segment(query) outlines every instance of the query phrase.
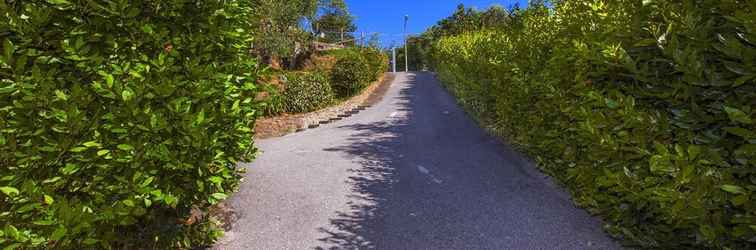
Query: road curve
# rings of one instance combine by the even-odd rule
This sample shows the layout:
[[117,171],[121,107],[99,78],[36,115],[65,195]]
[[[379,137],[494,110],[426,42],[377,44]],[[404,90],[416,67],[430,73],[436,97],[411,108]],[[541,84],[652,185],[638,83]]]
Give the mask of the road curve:
[[488,135],[457,106],[454,99],[439,84],[431,73],[398,74],[382,101],[370,108],[344,120],[287,136],[258,141],[258,147],[264,152],[248,168],[246,179],[241,188],[229,201],[238,214],[238,220],[215,249],[581,249],[620,249],[619,245],[602,231],[600,221],[572,204],[567,193],[541,174],[526,160]]

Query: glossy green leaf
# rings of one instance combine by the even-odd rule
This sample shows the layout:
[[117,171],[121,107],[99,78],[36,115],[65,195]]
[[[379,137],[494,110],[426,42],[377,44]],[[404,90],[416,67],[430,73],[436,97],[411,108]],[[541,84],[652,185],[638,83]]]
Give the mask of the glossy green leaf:
[[13,57],[14,52],[15,50],[15,46],[11,41],[6,38],[3,42],[3,48],[5,61],[6,63],[10,63]]
[[70,175],[75,173],[79,171],[80,167],[77,164],[67,163],[64,168],[61,169],[61,173],[62,173],[65,175]]
[[605,99],[605,103],[609,108],[614,109],[619,107],[619,103],[611,99],[607,98]]
[[728,115],[731,121],[746,124],[752,124],[752,121],[750,117],[742,111],[736,108],[725,106],[724,105],[724,109]]
[[145,187],[152,183],[155,178],[151,176],[152,177],[149,177],[142,182],[140,186]]
[[223,193],[213,193],[215,194],[210,195],[214,198],[218,200],[224,200],[228,198],[228,195],[227,195]]
[[119,149],[125,151],[131,151],[135,149],[134,147],[128,144],[120,144],[116,147]]
[[59,176],[56,176],[48,179],[43,180],[42,183],[45,184],[54,183],[59,181],[63,178]]
[[122,93],[122,97],[124,101],[131,101],[134,97],[135,94],[134,91],[127,87],[127,88],[124,89]]
[[55,90],[55,94],[58,99],[61,100],[66,101],[68,100],[68,96],[63,92],[60,90]]
[[47,0],[47,2],[52,4],[59,5],[70,5],[71,3],[69,1],[65,0]]
[[18,189],[12,187],[4,186],[2,187],[0,187],[0,192],[8,196],[13,197],[17,195],[20,193]]
[[747,140],[752,139],[756,139],[756,132],[746,129],[739,127],[726,127],[722,129],[733,135],[735,135]]
[[78,152],[76,153],[85,151],[89,148],[85,147],[75,147],[68,150],[71,152]]
[[105,76],[105,81],[108,87],[108,88],[112,88],[114,84],[115,80],[113,75],[105,73],[104,78]]
[[64,227],[60,226],[62,227],[58,227],[51,235],[51,239],[55,241],[59,241],[60,240],[66,235],[68,230]]
[[45,204],[51,205],[52,203],[53,205],[54,200],[51,196],[47,195],[44,195],[44,200]]
[[721,189],[729,193],[736,194],[743,194],[746,192],[744,188],[734,185],[723,185],[722,184]]

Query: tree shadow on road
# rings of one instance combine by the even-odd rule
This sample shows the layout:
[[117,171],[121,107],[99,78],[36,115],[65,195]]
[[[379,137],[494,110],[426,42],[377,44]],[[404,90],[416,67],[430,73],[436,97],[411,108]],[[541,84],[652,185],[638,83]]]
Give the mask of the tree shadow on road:
[[[411,100],[415,93],[414,84],[409,84],[404,88],[400,89],[399,95],[388,101],[397,102],[398,112],[403,112],[400,116],[373,123],[348,125],[340,127],[354,131],[347,145],[325,149],[326,151],[341,152],[360,164],[359,168],[351,169],[348,183],[351,187],[351,193],[348,197],[349,211],[337,211],[335,218],[331,219],[329,228],[317,229],[329,237],[318,239],[325,244],[314,249],[355,249],[376,248],[376,243],[370,239],[376,234],[378,219],[382,215],[381,206],[387,203],[393,186],[399,179],[397,166],[404,156],[396,150],[402,148],[403,127],[408,125],[412,116]],[[415,76],[409,75],[407,81],[414,82]]]
[[583,211],[575,208],[567,197],[544,185],[543,178],[524,170],[525,163],[509,149],[488,135],[458,108],[451,97],[437,94],[441,91],[428,74],[409,74],[406,84],[401,84],[398,95],[387,95],[385,102],[394,102],[392,115],[379,122],[340,126],[353,132],[345,144],[324,150],[341,153],[360,165],[350,171],[348,183],[351,188],[346,211],[336,211],[329,224],[318,229],[324,235],[316,249],[488,249],[515,248],[540,249],[613,249],[617,247],[600,229],[600,224]]

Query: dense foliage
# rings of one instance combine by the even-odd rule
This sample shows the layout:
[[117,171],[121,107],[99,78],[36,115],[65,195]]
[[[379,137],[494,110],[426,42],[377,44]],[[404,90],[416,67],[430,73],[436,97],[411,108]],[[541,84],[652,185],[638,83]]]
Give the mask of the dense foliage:
[[[357,94],[372,82],[377,81],[388,68],[388,57],[375,48],[352,47],[352,48],[334,50],[318,53],[310,58],[307,62],[310,66],[303,71],[282,71],[274,74],[274,78],[280,79],[280,84],[263,84],[264,99],[260,106],[264,116],[274,116],[283,113],[299,113],[315,111],[335,103],[336,98],[344,99]],[[339,79],[339,83],[334,83],[333,79]]]
[[252,24],[252,28],[251,32],[256,35],[253,45],[254,51],[262,57],[265,58],[275,57],[280,58],[288,58],[296,56],[298,52],[296,47],[305,47],[311,38],[311,35],[303,29],[300,24],[306,20],[314,20],[319,4],[319,0],[289,0],[285,1],[277,0],[248,0],[253,9],[250,16],[250,20]]
[[219,236],[211,220],[199,216],[208,206],[226,198],[238,185],[239,176],[235,163],[253,158],[252,129],[256,114],[254,103],[258,66],[247,58],[251,38],[248,25],[250,8],[245,1],[225,0],[189,1],[176,0],[88,1],[49,0],[45,1],[0,1],[0,40],[1,44],[0,69],[0,245],[7,249],[100,249],[117,248],[138,249],[149,248],[172,249],[205,244]]
[[282,96],[284,100],[285,111],[292,113],[299,113],[315,111],[334,102],[334,95],[327,74],[324,72],[314,71],[316,72],[293,72],[286,74],[284,83],[286,88]]
[[441,37],[434,45],[431,62],[448,88],[468,110],[494,131],[532,156],[544,171],[556,177],[573,192],[575,202],[605,217],[607,231],[641,247],[670,249],[689,248],[754,249],[756,236],[756,124],[756,1],[724,0],[652,1],[592,0],[588,1],[554,1],[552,8],[534,5],[523,11],[516,11],[502,26]]
[[363,55],[357,49],[351,49],[347,50],[342,50],[336,55],[337,59],[330,74],[332,87],[338,97],[348,97],[357,94],[369,84],[373,78],[374,72]]
[[354,37],[353,32],[357,31],[357,27],[354,23],[354,18],[350,13],[344,0],[320,0],[320,14],[312,23],[312,30],[317,34],[322,36],[319,41],[331,43],[341,43],[350,45],[354,44]]
[[[496,5],[484,10],[478,10],[471,8],[466,8],[464,4],[459,4],[452,15],[443,19],[423,33],[419,36],[409,36],[407,42],[408,58],[409,70],[414,71],[428,69],[432,69],[433,63],[430,55],[434,42],[444,37],[463,34],[478,30],[491,29],[504,29],[511,19],[510,12],[503,7]],[[397,60],[397,69],[404,69],[405,59],[405,47],[399,47],[397,50],[397,58],[402,60]],[[530,0],[530,2],[537,6],[537,1]],[[519,7],[516,5],[511,7],[516,11]]]
[[379,79],[381,75],[382,75],[388,70],[389,62],[387,55],[378,50],[374,48],[363,48],[359,50],[361,54],[365,59],[368,65],[369,71],[373,72],[370,76],[369,81],[375,81]]

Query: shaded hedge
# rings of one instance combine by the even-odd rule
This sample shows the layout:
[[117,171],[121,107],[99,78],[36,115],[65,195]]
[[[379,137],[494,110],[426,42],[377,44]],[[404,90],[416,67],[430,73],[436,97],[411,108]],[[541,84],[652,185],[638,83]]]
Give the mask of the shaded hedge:
[[316,72],[290,72],[285,75],[285,90],[283,94],[284,105],[286,112],[299,113],[315,111],[328,105],[333,103],[334,99],[334,95],[326,72],[314,71]]
[[629,243],[648,248],[678,249],[685,248],[754,249],[756,236],[756,127],[755,122],[756,102],[756,2],[730,0],[644,1],[556,1],[553,8],[534,6],[516,13],[505,27],[497,30],[479,31],[441,39],[434,47],[432,60],[443,82],[465,107],[482,122],[532,156],[544,171],[556,177],[573,192],[574,201],[605,218],[607,231]]
[[246,29],[249,10],[244,1],[224,0],[192,1],[170,0],[94,1],[51,0],[47,1],[0,1],[0,41],[2,45],[0,65],[0,218],[0,245],[8,249],[108,249],[113,248],[142,249],[146,248],[173,249],[206,244],[220,236],[212,220],[198,216],[211,205],[223,199],[238,186],[240,176],[235,166],[236,162],[252,160],[254,152],[251,129],[256,116],[254,98],[256,93],[257,65],[246,57],[251,39]]

